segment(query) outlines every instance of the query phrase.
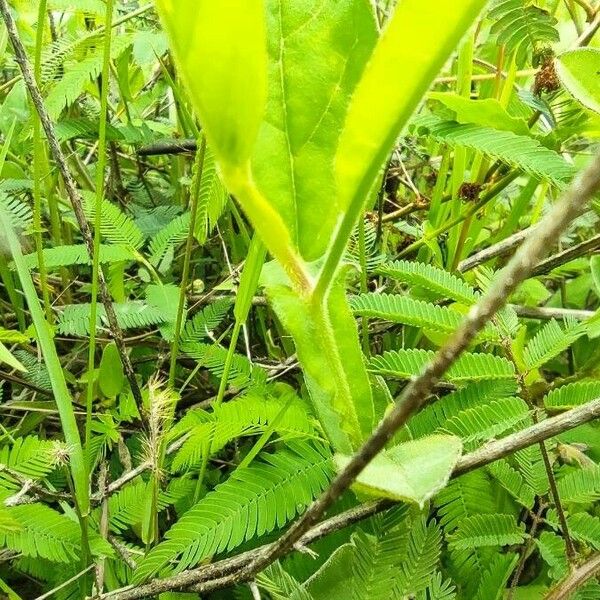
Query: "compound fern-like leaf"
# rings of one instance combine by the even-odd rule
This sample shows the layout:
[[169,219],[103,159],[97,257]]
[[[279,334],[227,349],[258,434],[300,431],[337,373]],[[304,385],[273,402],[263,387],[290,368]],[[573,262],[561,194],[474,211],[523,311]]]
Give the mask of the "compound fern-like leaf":
[[178,561],[174,571],[178,572],[210,556],[235,548],[244,542],[282,527],[299,512],[303,510],[328,484],[332,475],[331,459],[325,448],[295,442],[290,448],[274,454],[263,453],[262,460],[256,461],[250,466],[233,472],[229,479],[209,493],[186,513],[179,520],[166,534],[166,540],[151,550],[140,563],[135,573],[134,581],[139,582],[162,571],[171,561]]

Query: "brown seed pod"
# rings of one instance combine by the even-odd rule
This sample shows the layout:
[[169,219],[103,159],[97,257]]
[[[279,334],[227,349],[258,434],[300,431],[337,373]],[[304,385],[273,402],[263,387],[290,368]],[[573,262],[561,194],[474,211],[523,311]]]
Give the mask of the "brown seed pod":
[[544,59],[544,60],[540,69],[536,74],[533,89],[535,95],[539,96],[543,93],[550,93],[559,90],[561,85],[555,68],[554,59],[551,55]]
[[474,183],[464,182],[459,189],[459,197],[467,201],[478,201],[479,197],[482,186],[480,184]]

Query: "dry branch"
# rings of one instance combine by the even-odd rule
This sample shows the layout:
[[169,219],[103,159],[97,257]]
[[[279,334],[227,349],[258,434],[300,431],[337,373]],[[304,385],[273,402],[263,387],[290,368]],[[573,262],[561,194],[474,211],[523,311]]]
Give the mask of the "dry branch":
[[329,487],[281,537],[261,555],[243,569],[241,575],[243,579],[248,579],[289,551],[300,538],[323,516],[326,511],[352,484],[356,478],[376,455],[384,448],[397,430],[405,424],[410,416],[419,409],[443,374],[450,368],[479,332],[490,320],[496,312],[506,304],[507,300],[522,281],[526,279],[551,247],[557,242],[561,234],[570,223],[584,212],[588,202],[600,189],[600,154],[595,156],[588,166],[579,174],[552,209],[528,237],[492,285],[488,292],[470,311],[457,330],[418,377],[409,383],[400,397],[395,407],[382,421],[342,471],[338,474]]
[[494,258],[509,254],[531,234],[533,228],[529,228],[517,232],[495,244],[476,253],[460,262],[457,268],[459,272],[463,273],[472,269]]
[[[600,398],[582,406],[545,420],[499,440],[492,441],[473,452],[461,457],[453,472],[452,477],[456,477],[507,456],[519,450],[553,437],[600,417]],[[266,552],[271,544],[213,563],[185,571],[169,578],[157,579],[138,586],[129,586],[101,595],[98,600],[135,600],[167,591],[188,589],[194,586],[200,586],[197,591],[207,591],[229,586],[241,582],[240,570],[251,562],[254,557]],[[291,550],[302,548],[332,533],[354,524],[391,507],[395,504],[387,499],[363,504],[332,517],[311,528],[302,536]]]
[[597,576],[600,572],[600,554],[596,554],[571,573],[553,590],[546,596],[545,600],[567,600],[580,588],[589,580],[593,577]]
[[532,275],[540,275],[545,274],[560,266],[600,248],[600,233],[588,239],[549,257],[545,260],[540,262],[533,271]]

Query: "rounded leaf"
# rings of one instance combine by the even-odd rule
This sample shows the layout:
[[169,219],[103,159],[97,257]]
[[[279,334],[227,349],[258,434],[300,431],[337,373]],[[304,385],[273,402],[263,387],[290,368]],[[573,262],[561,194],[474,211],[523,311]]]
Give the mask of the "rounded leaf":
[[600,114],[600,50],[592,48],[581,48],[576,50],[565,52],[556,59],[556,70],[563,86],[584,106]]

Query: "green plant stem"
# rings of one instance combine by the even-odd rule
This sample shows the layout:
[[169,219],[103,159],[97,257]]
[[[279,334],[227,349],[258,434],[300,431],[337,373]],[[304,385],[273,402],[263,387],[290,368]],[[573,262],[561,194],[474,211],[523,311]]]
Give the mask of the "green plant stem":
[[95,213],[93,235],[92,277],[91,288],[90,321],[90,333],[88,353],[88,381],[86,393],[86,409],[85,446],[88,448],[91,438],[92,415],[95,379],[93,375],[95,364],[98,295],[100,262],[99,261],[101,236],[102,212],[102,204],[104,193],[104,185],[106,161],[106,134],[108,106],[108,95],[110,84],[110,56],[112,33],[111,23],[113,10],[114,0],[107,0],[106,5],[102,71],[101,82],[100,115],[99,126],[98,157],[96,169],[95,194]]
[[470,207],[466,211],[455,218],[451,219],[422,238],[412,243],[399,253],[397,257],[401,258],[414,252],[458,224],[475,214],[484,206],[495,197],[513,181],[520,174],[517,172],[511,172],[496,183],[487,191],[477,203]]
[[[266,255],[266,249],[260,238],[255,234],[251,241],[240,279],[240,283],[234,307],[234,314],[235,320],[216,398],[212,406],[218,408],[223,401],[239,336],[248,316]],[[206,450],[203,457],[194,495],[194,500],[198,501],[209,459],[212,453],[213,436],[207,442]]]
[[[216,398],[213,403],[213,407],[220,406],[224,398],[232,363],[240,333],[244,322],[236,319],[232,332],[230,341]],[[194,495],[194,502],[198,502],[209,460],[212,452],[213,435],[206,442],[206,450],[203,455],[201,466],[196,484]]]
[[243,322],[236,320],[234,324],[228,349],[218,390],[217,395],[214,402],[214,406],[218,407],[223,401],[228,381],[232,363],[240,333],[242,329]]
[[318,276],[316,283],[312,292],[312,296],[317,303],[322,303],[326,301],[330,287],[335,280],[335,275],[342,259],[349,238],[352,232],[358,214],[362,211],[365,201],[362,195],[356,194],[343,216],[342,220],[334,236],[333,242],[328,249],[323,266]]
[[[456,93],[463,97],[470,98],[471,82],[473,70],[474,36],[472,34],[467,36],[458,50]],[[455,219],[460,216],[463,200],[460,195],[460,189],[465,180],[467,165],[468,150],[462,146],[454,149],[453,165],[451,179],[452,196],[451,205],[451,218]],[[457,256],[459,256],[466,235],[465,226],[468,230],[470,216],[464,220],[462,230],[451,229],[448,236],[448,252],[447,265],[450,270],[454,270],[454,263],[458,262]]]
[[337,406],[346,408],[346,417],[352,422],[352,430],[356,435],[351,441],[353,448],[361,442],[360,438],[361,426],[348,376],[344,368],[344,356],[334,329],[328,303],[329,296],[321,302],[317,303],[317,298],[313,298],[311,312],[321,337],[322,359],[330,373],[330,378],[335,384],[335,394],[340,396],[333,401]]
[[[42,201],[42,193],[41,188],[43,175],[42,168],[44,162],[43,157],[43,149],[41,131],[41,123],[38,115],[32,109],[33,117],[33,227],[43,301],[46,317],[49,323],[53,322],[53,318],[43,252],[42,227],[41,211]],[[40,0],[38,10],[38,19],[36,35],[34,62],[34,77],[39,86],[41,76],[41,58],[43,42],[45,17],[47,5],[47,0]]]
[[190,268],[198,208],[198,203],[202,179],[202,175],[206,150],[206,139],[202,135],[202,139],[198,145],[198,149],[194,165],[194,174],[190,202],[191,206],[190,225],[186,242],[182,279],[180,286],[180,293],[173,340],[171,348],[171,353],[168,386],[173,388],[175,380],[175,374],[179,349],[181,329],[186,298],[186,294],[189,277]]
[[[368,289],[366,254],[365,227],[365,223],[364,218],[360,218],[358,225],[359,254],[360,268],[360,287],[361,293],[366,293]],[[367,358],[370,356],[369,332],[368,327],[368,318],[364,317],[361,321],[361,328],[363,352]]]

